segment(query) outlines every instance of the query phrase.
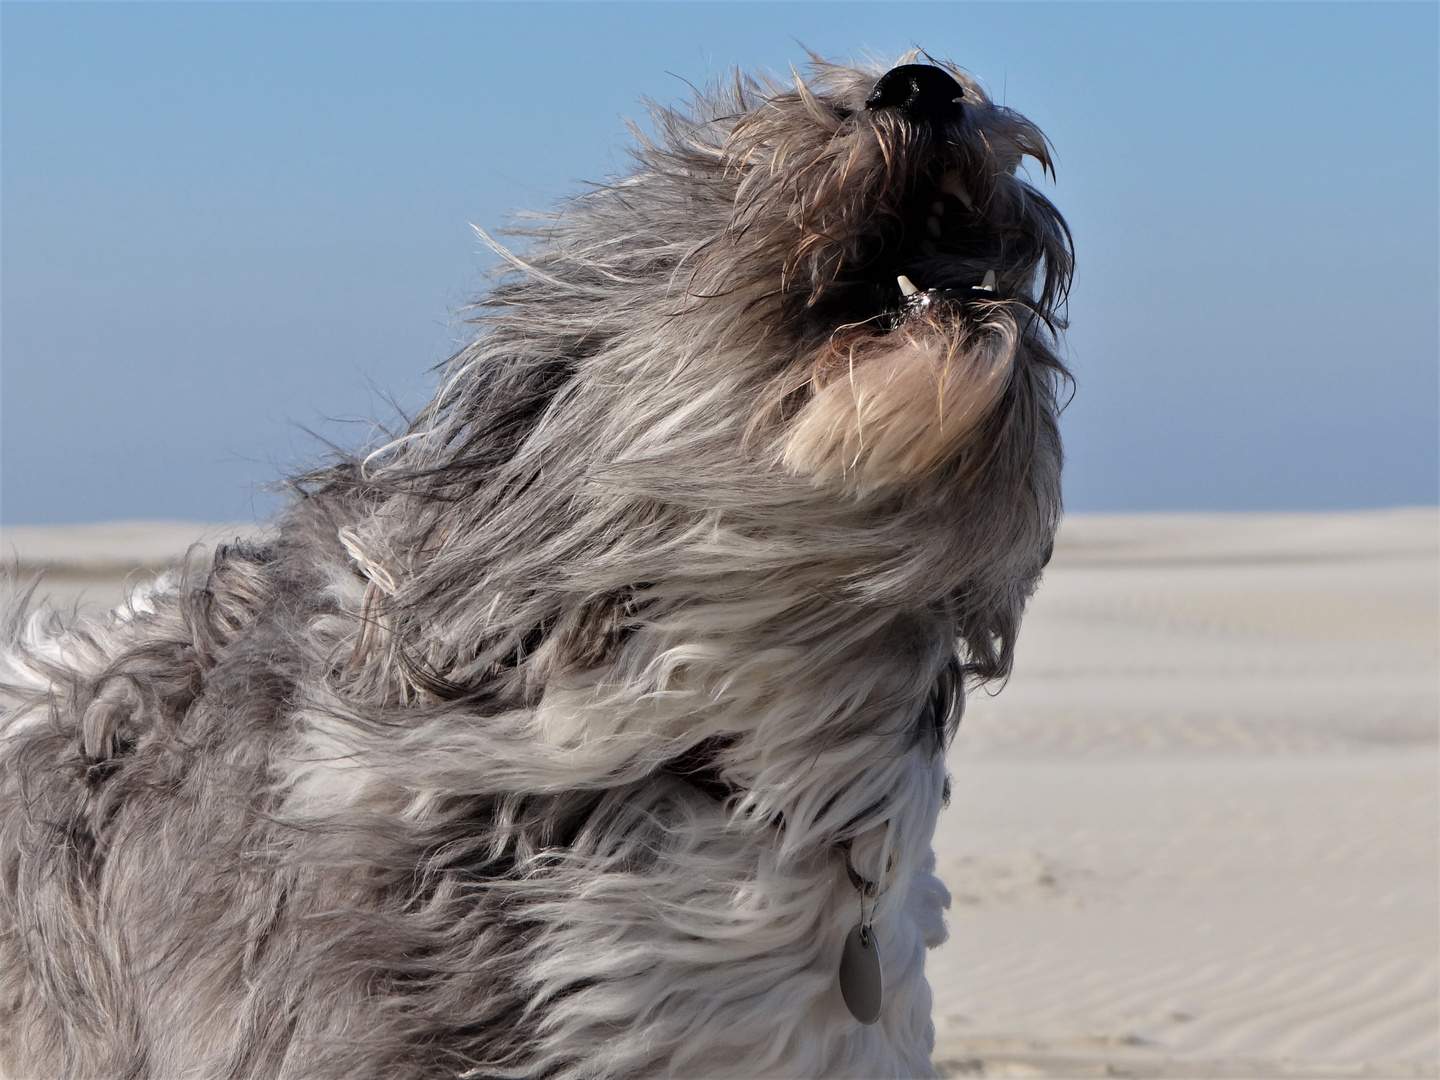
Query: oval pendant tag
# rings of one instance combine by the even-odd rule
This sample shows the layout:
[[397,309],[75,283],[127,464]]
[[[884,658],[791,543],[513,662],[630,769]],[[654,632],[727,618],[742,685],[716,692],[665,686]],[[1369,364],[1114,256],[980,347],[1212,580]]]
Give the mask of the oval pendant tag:
[[839,968],[839,981],[843,999],[854,1018],[862,1024],[869,1025],[877,1021],[881,1012],[882,990],[882,977],[878,945],[870,927],[857,924],[846,937]]

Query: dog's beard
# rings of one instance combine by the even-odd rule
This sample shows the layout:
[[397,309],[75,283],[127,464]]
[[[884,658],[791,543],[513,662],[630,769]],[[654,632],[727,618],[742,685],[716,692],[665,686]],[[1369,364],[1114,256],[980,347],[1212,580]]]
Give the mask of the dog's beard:
[[1019,334],[1013,318],[998,304],[981,320],[966,322],[935,311],[915,315],[883,337],[864,330],[834,338],[819,351],[811,381],[812,396],[792,422],[783,450],[783,463],[792,471],[828,484],[841,484],[860,495],[887,484],[911,480],[960,455],[970,437],[1004,392],[1015,362]]

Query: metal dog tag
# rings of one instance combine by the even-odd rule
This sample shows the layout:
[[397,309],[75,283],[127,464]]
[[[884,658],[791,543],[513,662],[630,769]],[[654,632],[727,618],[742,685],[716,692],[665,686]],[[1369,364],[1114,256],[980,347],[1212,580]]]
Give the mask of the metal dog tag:
[[843,999],[855,1019],[862,1024],[869,1025],[877,1021],[881,1013],[882,991],[882,975],[878,945],[869,926],[858,923],[846,937],[839,968],[839,981]]

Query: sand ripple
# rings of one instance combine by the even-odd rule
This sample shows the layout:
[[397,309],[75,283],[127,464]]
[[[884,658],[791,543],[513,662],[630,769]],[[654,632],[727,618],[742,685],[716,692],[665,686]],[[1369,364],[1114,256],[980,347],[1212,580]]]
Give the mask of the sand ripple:
[[1073,521],[1026,625],[1014,680],[998,698],[974,700],[950,759],[956,795],[936,837],[940,873],[955,894],[950,941],[933,957],[938,1065],[951,1076],[1324,1077],[1437,1076],[1440,927],[1437,755],[1436,513],[1408,512],[1258,518],[1102,518]]

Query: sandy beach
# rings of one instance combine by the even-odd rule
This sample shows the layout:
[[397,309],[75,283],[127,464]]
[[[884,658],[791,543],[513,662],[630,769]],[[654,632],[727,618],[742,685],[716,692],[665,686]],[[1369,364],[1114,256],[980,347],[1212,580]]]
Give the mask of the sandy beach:
[[[949,942],[930,957],[937,1035],[935,1062],[946,1076],[1318,1077],[1436,1077],[1440,1050],[1440,844],[1437,793],[1437,525],[1436,509],[1341,514],[1075,516],[1069,519],[1023,630],[1013,678],[1000,694],[973,698],[949,759],[955,794],[936,835],[939,871],[953,893]],[[21,577],[44,569],[40,592],[63,604],[107,605],[201,537],[213,543],[252,530],[187,524],[133,524],[0,531],[0,552]]]
[[932,958],[938,1064],[951,1076],[1321,1077],[1436,1075],[1437,1013],[1437,515],[1432,509],[1341,515],[1072,517],[1024,627],[1012,682],[995,698],[974,698],[949,759],[956,791],[936,838],[941,874],[952,890],[951,939]]

